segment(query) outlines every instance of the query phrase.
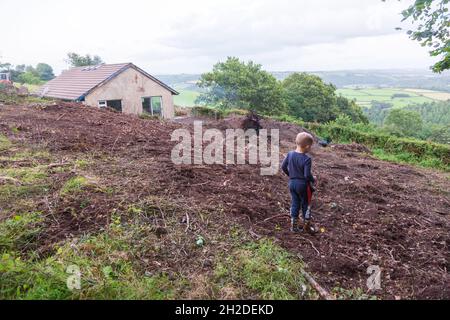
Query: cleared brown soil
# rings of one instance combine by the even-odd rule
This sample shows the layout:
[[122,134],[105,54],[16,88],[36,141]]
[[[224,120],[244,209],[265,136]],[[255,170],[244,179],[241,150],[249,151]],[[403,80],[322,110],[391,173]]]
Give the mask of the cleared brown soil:
[[[450,299],[450,181],[448,175],[439,172],[383,162],[370,157],[363,146],[336,146],[329,148],[313,147],[314,173],[318,179],[318,190],[315,196],[313,210],[316,224],[325,231],[315,236],[303,234],[295,235],[288,233],[290,200],[287,190],[287,178],[280,173],[272,177],[262,177],[258,166],[176,166],[169,160],[174,143],[169,140],[174,129],[183,127],[192,130],[192,119],[185,119],[179,123],[144,120],[103,110],[91,109],[74,104],[60,103],[56,105],[28,107],[22,106],[0,106],[0,131],[13,141],[44,146],[62,161],[85,154],[98,158],[93,171],[102,184],[120,191],[112,194],[92,191],[94,201],[75,216],[64,210],[76,204],[57,203],[53,209],[56,219],[49,222],[42,248],[44,252],[53,243],[82,232],[98,230],[108,224],[112,209],[124,203],[133,203],[150,195],[168,195],[177,201],[181,199],[191,207],[202,210],[223,207],[225,214],[221,223],[238,222],[255,238],[267,236],[273,237],[284,247],[294,254],[302,256],[309,270],[325,288],[343,287],[347,289],[366,288],[367,268],[372,265],[381,266],[383,290],[376,294],[381,298],[400,298]],[[295,136],[302,128],[289,124],[264,120],[263,127],[279,129],[283,154],[293,147],[292,142]],[[233,118],[220,121],[206,121],[205,127],[224,129],[240,127],[241,118]],[[43,201],[41,205],[43,211],[48,204]],[[186,213],[179,211],[180,220]],[[11,128],[18,128],[14,134]]]

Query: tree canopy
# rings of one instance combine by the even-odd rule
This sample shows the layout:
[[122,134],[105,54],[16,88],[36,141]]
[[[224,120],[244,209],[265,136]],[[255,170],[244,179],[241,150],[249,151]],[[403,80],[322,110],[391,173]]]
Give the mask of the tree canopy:
[[48,81],[54,78],[53,68],[48,64],[44,63],[38,63],[35,68],[36,72],[41,80],[46,81]]
[[336,95],[336,88],[331,84],[327,84],[318,76],[305,73],[294,73],[285,79],[282,84],[285,92],[284,93],[285,100],[288,107],[288,111],[290,115],[308,122],[326,122],[334,120],[340,115],[348,115],[354,122],[368,122],[361,109],[354,101],[349,100],[344,97]]
[[39,63],[34,67],[30,65],[25,65],[25,64],[13,66],[11,63],[0,63],[0,71],[5,71],[11,73],[11,80],[14,82],[32,84],[40,84],[44,82],[48,81],[54,78],[53,68],[49,64],[43,63]]
[[96,65],[102,64],[103,62],[100,56],[96,55],[92,56],[90,54],[86,54],[85,56],[77,54],[77,53],[72,52],[67,54],[67,58],[66,62],[70,64],[73,67],[91,66]]
[[430,55],[436,57],[440,57],[440,60],[432,68],[433,71],[439,73],[450,68],[450,23],[449,0],[417,0],[402,12],[403,17],[403,21],[410,20],[414,23],[418,23],[416,30],[409,30],[408,33],[413,40],[417,40],[424,46],[431,47]]
[[247,63],[241,61],[237,58],[233,57],[229,57],[226,62],[221,62],[216,64],[211,72],[206,73],[201,76],[198,86],[207,90],[197,100],[197,102],[216,106],[223,108],[242,108],[266,114],[282,114],[285,110],[285,105],[283,99],[283,91],[281,85],[274,76],[263,70],[260,65],[251,61]]
[[423,124],[422,118],[418,112],[397,108],[393,108],[390,112],[386,118],[384,124],[385,130],[392,134],[399,136],[405,136],[416,137],[420,136],[422,130]]

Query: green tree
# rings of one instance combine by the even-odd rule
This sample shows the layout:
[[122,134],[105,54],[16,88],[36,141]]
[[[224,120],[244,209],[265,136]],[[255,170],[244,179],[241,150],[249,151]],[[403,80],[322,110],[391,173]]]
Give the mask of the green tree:
[[421,133],[423,125],[422,119],[419,113],[416,112],[398,108],[393,108],[389,113],[385,120],[384,125],[384,129],[391,134],[398,136],[402,136],[419,137]]
[[27,84],[41,84],[42,82],[42,81],[37,75],[30,71],[26,71],[28,72],[21,73],[18,78],[18,82],[19,82],[22,84],[26,83]]
[[201,94],[197,101],[199,103],[217,106],[221,108],[242,108],[270,115],[280,114],[285,112],[285,106],[283,100],[283,91],[280,83],[269,73],[261,69],[261,65],[251,62],[245,63],[234,57],[229,57],[226,62],[216,64],[211,72],[206,73],[202,75],[198,83],[199,87],[206,89],[205,93]]
[[92,56],[88,54],[84,56],[72,52],[67,54],[67,58],[66,62],[70,64],[72,67],[76,67],[89,66],[98,65],[103,63],[102,59],[97,55]]
[[415,23],[419,23],[416,30],[409,30],[408,33],[412,39],[420,42],[424,46],[431,47],[430,55],[434,57],[440,57],[441,60],[432,67],[432,70],[439,73],[450,68],[450,19],[449,4],[450,0],[416,0],[415,2],[402,12],[403,17],[403,21],[407,20],[411,20]]
[[20,81],[20,77],[25,71],[26,66],[23,63],[22,65],[18,65],[14,67],[16,68],[10,70],[11,76],[11,80],[14,82],[18,82]]
[[283,81],[283,87],[285,91],[285,100],[289,110],[290,115],[304,120],[310,122],[316,121],[321,122],[333,121],[338,113],[337,100],[335,93],[336,88],[331,84],[325,84],[320,77],[304,73],[293,73]]
[[54,78],[55,77],[51,66],[45,63],[38,63],[36,67],[36,71],[40,79],[44,81],[48,81]]
[[331,84],[327,84],[318,76],[305,73],[294,73],[285,79],[282,84],[284,89],[284,96],[288,109],[289,115],[310,122],[327,122],[335,120],[340,115],[347,115],[355,122],[360,122],[369,123],[361,108],[353,101],[341,96],[336,96],[336,87]]
[[442,126],[440,125],[430,125],[430,134],[426,137],[425,138],[435,142],[446,144],[450,144],[450,124]]
[[3,62],[0,61],[0,72],[5,72],[10,71],[11,67],[12,67],[11,63]]

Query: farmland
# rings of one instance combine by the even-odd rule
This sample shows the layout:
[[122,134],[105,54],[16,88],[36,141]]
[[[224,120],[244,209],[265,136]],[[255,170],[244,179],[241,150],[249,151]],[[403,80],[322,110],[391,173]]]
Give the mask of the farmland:
[[441,92],[429,90],[393,88],[385,89],[374,88],[354,89],[344,88],[346,89],[338,89],[337,92],[347,98],[356,100],[359,105],[365,107],[370,107],[373,101],[392,104],[395,107],[405,107],[407,106],[428,103],[435,101],[444,101],[450,98],[450,93],[446,92]]
[[[436,101],[443,101],[450,100],[450,93],[430,90],[420,89],[387,88],[386,89],[374,88],[355,89],[347,88],[337,89],[337,93],[349,99],[355,99],[360,106],[365,107],[370,107],[373,101],[387,103],[391,104],[395,107],[404,107],[412,105],[416,105],[426,103],[430,103]],[[177,89],[180,93],[180,95],[174,97],[174,103],[179,106],[191,107],[196,105],[195,101],[201,93],[192,89]]]
[[177,89],[177,90],[180,94],[174,97],[174,104],[178,106],[185,107],[191,107],[196,105],[195,100],[199,97],[200,93],[196,91],[183,89]]

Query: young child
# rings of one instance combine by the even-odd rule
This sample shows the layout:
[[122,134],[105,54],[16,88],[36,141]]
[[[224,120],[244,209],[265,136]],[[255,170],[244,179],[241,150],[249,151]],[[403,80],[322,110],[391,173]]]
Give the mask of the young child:
[[285,174],[289,176],[289,188],[291,195],[292,202],[291,209],[291,232],[300,232],[298,224],[300,208],[302,210],[304,222],[304,230],[311,233],[314,233],[314,228],[311,224],[308,200],[308,191],[311,193],[310,184],[316,182],[311,172],[312,160],[306,153],[309,153],[314,142],[313,137],[307,133],[299,133],[296,139],[297,150],[289,152],[282,164],[282,169]]

